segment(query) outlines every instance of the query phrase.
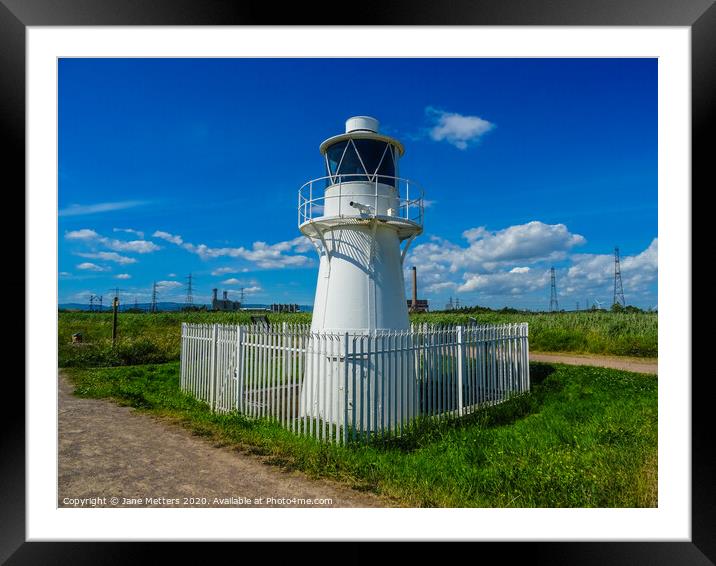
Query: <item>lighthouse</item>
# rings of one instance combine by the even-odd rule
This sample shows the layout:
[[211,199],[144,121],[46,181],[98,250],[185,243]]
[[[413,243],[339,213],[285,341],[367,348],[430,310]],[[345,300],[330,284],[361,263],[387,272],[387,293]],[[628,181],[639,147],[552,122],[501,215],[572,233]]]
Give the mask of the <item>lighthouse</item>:
[[[298,228],[314,245],[319,258],[319,266],[305,376],[300,401],[301,414],[332,421],[346,410],[365,411],[368,422],[384,411],[379,399],[344,390],[344,376],[358,374],[358,380],[369,379],[373,383],[364,383],[360,390],[377,392],[379,387],[393,387],[396,396],[405,400],[405,406],[392,406],[388,419],[394,423],[410,416],[414,384],[410,382],[400,385],[391,381],[391,375],[411,375],[413,363],[409,356],[386,354],[382,358],[384,366],[377,368],[359,347],[362,337],[387,337],[410,329],[403,271],[404,260],[412,242],[423,230],[423,192],[419,185],[399,175],[399,162],[405,151],[399,140],[380,133],[378,120],[368,116],[354,116],[345,121],[345,132],[325,140],[319,148],[325,167],[325,174],[304,184],[299,190]],[[325,339],[329,335],[340,342],[334,347],[344,355],[325,355]]]

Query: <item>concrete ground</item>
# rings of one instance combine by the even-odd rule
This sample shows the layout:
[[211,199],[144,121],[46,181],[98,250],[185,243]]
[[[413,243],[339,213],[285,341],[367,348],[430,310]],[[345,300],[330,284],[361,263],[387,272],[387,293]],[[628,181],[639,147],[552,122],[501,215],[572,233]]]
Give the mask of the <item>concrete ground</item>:
[[80,398],[73,395],[73,385],[59,372],[59,438],[58,507],[93,506],[92,501],[78,501],[84,499],[99,498],[94,503],[99,507],[387,507],[396,505],[370,493],[360,492],[331,481],[312,479],[301,473],[282,471],[279,467],[262,463],[260,457],[217,446],[179,426],[106,400]]

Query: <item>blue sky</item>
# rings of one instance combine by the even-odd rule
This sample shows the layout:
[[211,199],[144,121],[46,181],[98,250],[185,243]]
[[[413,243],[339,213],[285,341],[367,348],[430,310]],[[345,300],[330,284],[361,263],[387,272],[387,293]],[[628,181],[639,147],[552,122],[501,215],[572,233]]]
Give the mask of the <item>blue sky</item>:
[[404,267],[418,265],[420,296],[429,299],[433,308],[442,308],[450,296],[460,298],[461,303],[546,309],[549,304],[549,268],[556,267],[560,306],[568,310],[596,299],[611,304],[613,280],[613,247],[620,246],[626,303],[648,308],[657,304],[657,59],[61,59],[59,63],[59,302],[87,302],[89,294],[109,295],[109,289],[119,286],[124,303],[149,301],[153,281],[159,282],[160,300],[184,300],[186,274],[194,275],[195,302],[208,301],[212,288],[227,289],[233,299],[244,286],[249,302],[313,302],[318,259],[297,230],[297,190],[305,181],[324,175],[318,144],[343,130],[346,117],[368,114],[380,119],[382,132],[400,139],[406,147],[400,175],[418,181],[426,191],[425,231],[412,246]]

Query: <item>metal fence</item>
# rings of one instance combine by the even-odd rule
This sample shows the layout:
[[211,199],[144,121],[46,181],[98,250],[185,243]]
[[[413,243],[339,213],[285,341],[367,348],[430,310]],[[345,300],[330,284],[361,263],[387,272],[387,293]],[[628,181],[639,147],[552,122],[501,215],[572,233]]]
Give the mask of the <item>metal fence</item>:
[[281,327],[257,325],[182,324],[181,360],[181,388],[221,412],[237,411],[251,418],[269,418],[296,433],[343,444],[372,438],[399,435],[418,417],[441,419],[461,416],[529,390],[529,353],[527,324],[452,326],[414,325],[409,331],[353,332],[311,332],[309,325],[284,323]]

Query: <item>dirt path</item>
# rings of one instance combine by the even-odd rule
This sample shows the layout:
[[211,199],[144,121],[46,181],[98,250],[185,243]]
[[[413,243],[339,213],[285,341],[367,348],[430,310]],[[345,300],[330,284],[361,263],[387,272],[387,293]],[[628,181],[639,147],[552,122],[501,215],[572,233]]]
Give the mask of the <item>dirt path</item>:
[[658,360],[635,358],[602,356],[583,354],[551,353],[529,352],[530,361],[560,363],[572,365],[584,365],[602,367],[624,370],[640,373],[658,374]]
[[[58,506],[143,507],[384,507],[395,505],[369,493],[359,492],[327,480],[313,480],[298,472],[284,472],[277,467],[261,463],[257,457],[213,445],[207,440],[195,436],[185,429],[105,400],[79,398],[73,395],[73,388],[68,379],[59,374],[59,435]],[[101,498],[96,501],[76,501],[88,498]],[[111,498],[118,498],[118,503],[114,504]],[[137,501],[124,498],[142,498]]]

